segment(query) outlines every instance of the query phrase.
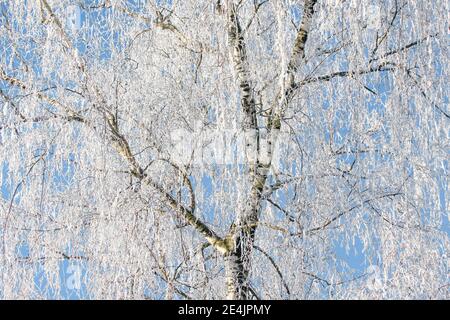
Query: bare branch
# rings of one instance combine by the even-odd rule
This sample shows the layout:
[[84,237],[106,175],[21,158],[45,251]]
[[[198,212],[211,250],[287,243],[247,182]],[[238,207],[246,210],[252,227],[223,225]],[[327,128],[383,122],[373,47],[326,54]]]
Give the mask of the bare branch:
[[272,257],[262,249],[258,246],[254,245],[253,247],[262,253],[271,263],[275,269],[280,278],[281,281],[288,295],[292,294],[291,293],[291,292],[288,285],[287,284],[280,269]]

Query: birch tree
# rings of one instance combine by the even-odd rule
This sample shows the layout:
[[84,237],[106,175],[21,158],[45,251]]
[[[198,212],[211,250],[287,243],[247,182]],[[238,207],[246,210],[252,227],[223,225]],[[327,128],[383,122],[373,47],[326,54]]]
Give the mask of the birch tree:
[[1,1],[0,6],[0,126],[1,166],[0,237],[1,263],[0,294],[1,298],[200,299],[449,299],[449,253],[448,172],[449,131],[448,88],[448,1],[438,0],[195,0],[78,0]]

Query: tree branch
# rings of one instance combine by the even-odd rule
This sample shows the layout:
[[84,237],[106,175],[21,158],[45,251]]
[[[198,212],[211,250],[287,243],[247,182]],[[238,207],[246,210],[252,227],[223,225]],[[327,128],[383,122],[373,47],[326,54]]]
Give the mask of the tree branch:
[[275,269],[280,278],[281,281],[288,295],[292,294],[285,280],[281,271],[276,263],[272,257],[262,249],[258,246],[254,245],[253,247],[257,250],[261,252],[271,263]]
[[268,124],[269,130],[274,129],[280,130],[281,126],[281,121],[283,110],[289,103],[292,97],[292,93],[295,89],[295,73],[301,66],[305,59],[305,48],[312,23],[312,19],[314,14],[314,7],[317,1],[318,0],[305,0],[302,19],[294,44],[289,62],[287,67],[286,74],[284,75],[282,87],[276,99],[275,105],[271,110],[269,117],[269,122]]
[[303,80],[293,86],[293,90],[297,89],[307,84],[323,81],[329,81],[335,78],[340,77],[352,77],[358,75],[362,75],[377,72],[392,71],[396,68],[393,66],[386,66],[392,64],[388,63],[385,63],[378,66],[375,66],[365,70],[354,70],[340,71],[325,75],[314,77],[310,77]]
[[236,4],[230,4],[228,10],[228,38],[229,50],[238,82],[241,99],[241,103],[244,113],[244,129],[257,129],[257,123],[255,103],[251,86],[247,54],[246,50],[246,46],[237,12]]
[[396,49],[389,51],[378,57],[370,59],[368,63],[371,63],[378,60],[382,60],[390,56],[401,52],[409,49],[424,42],[429,39],[437,36],[439,34],[437,33],[435,34],[429,35],[421,39],[415,41]]
[[[57,100],[49,97],[41,92],[35,92],[36,96],[40,99],[61,110],[61,109],[66,113],[68,118],[75,121],[82,122],[87,124],[89,122],[85,118],[70,108],[62,104]],[[16,78],[10,76],[6,74],[0,66],[0,79],[8,82],[11,86],[15,86],[24,91],[28,89],[28,86],[22,81]]]

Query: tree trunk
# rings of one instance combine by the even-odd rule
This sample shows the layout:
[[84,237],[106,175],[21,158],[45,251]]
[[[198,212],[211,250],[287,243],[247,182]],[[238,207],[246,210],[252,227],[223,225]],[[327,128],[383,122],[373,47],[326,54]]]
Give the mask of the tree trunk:
[[230,300],[245,300],[249,299],[249,291],[247,281],[248,275],[244,267],[244,265],[241,252],[235,252],[235,251],[224,257],[225,263],[225,273],[226,279],[227,299]]
[[232,228],[231,233],[233,238],[231,250],[224,255],[227,292],[227,299],[244,300],[248,299],[252,297],[249,281],[250,261],[252,251],[259,217],[262,192],[267,176],[267,168],[261,165],[257,167],[253,176],[253,183],[250,195],[247,204],[243,210],[238,216],[235,224]]

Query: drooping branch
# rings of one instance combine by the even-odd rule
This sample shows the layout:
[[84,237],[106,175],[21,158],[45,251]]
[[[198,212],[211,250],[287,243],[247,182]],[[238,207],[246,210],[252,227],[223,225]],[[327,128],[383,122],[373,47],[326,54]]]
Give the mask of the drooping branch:
[[265,0],[259,3],[254,2],[254,12],[251,18],[250,18],[243,31],[243,33],[246,33],[248,31],[256,17],[257,17],[258,13],[262,6],[268,2],[270,0]]
[[[5,219],[4,220],[2,228],[2,250],[3,258],[6,259],[5,251],[6,253],[6,244],[7,234],[9,222],[12,212],[14,202],[16,197],[19,193],[21,188],[25,184],[27,179],[38,164],[45,159],[46,155],[49,153],[50,147],[47,147],[40,155],[30,163],[26,172],[23,176],[21,180],[17,183],[12,193]],[[51,146],[56,139],[60,135],[61,129],[52,138],[49,144]]]
[[280,278],[281,281],[288,295],[292,294],[289,288],[280,269],[272,257],[262,249],[258,246],[254,245],[253,247],[257,250],[261,252],[271,263]]
[[[309,35],[314,13],[314,7],[317,1],[318,0],[305,0],[302,18],[296,37],[289,62],[287,67],[286,72],[283,76],[282,86],[278,95],[275,103],[271,110],[269,118],[269,130],[279,130],[281,127],[281,123],[282,113],[289,103],[292,97],[292,93],[295,89],[295,73],[302,65],[305,59],[305,49],[307,40]],[[275,144],[273,140],[271,144]]]
[[[179,212],[191,226],[207,239],[219,252],[223,252],[227,250],[227,247],[224,241],[207,226],[194,215],[192,211],[179,204],[175,199],[160,186],[144,174],[136,159],[132,152],[128,142],[124,136],[119,131],[117,122],[111,113],[107,113],[108,119],[108,124],[110,131],[110,141],[115,149],[126,161],[129,164],[132,174],[141,179],[145,179],[144,181],[162,194],[168,202],[171,208],[177,212]],[[50,98],[46,95],[42,93],[37,93],[38,97],[55,106],[64,109],[64,111],[68,113],[67,119],[78,121],[87,124],[90,122],[69,108],[66,107],[54,99]],[[1,79],[24,90],[28,89],[27,85],[18,79],[8,76],[0,68],[0,73]]]
[[[127,140],[119,131],[116,123],[111,120],[109,124],[112,132],[111,140],[115,149],[124,159],[129,164],[131,173],[136,177],[159,192],[163,196],[167,203],[174,211],[178,213],[200,234],[205,237],[210,244],[220,252],[224,252],[227,251],[227,246],[224,240],[221,238],[204,223],[199,218],[194,215],[193,211],[194,207],[190,209],[186,208],[183,204],[179,203],[175,198],[149,176],[144,171],[140,166],[131,150],[131,149]],[[185,175],[183,179],[187,179]],[[192,203],[191,206],[195,206]]]
[[387,38],[390,32],[393,27],[397,17],[398,17],[401,10],[406,6],[406,2],[400,7],[397,0],[395,0],[395,6],[394,11],[392,15],[392,17],[384,33],[380,36],[377,35],[375,46],[373,50],[372,51],[372,56],[374,56],[377,52],[380,47],[380,46]]
[[440,112],[448,119],[450,119],[450,113],[449,113],[440,106],[431,100],[428,96],[425,91],[421,86],[417,79],[414,78],[411,73],[410,70],[406,70],[406,72],[408,76],[414,83],[419,90],[424,99],[426,100],[434,107]]
[[217,250],[222,253],[224,253],[229,250],[224,240],[222,239],[203,222],[197,217],[188,209],[184,206],[180,204],[167,192],[159,185],[155,182],[150,179],[145,179],[144,181],[162,194],[167,201],[171,208],[177,212],[198,232]]
[[[103,108],[103,113],[110,130],[110,141],[115,149],[127,162],[130,166],[131,172],[140,179],[144,178],[143,172],[131,150],[131,149],[127,140],[119,131],[117,120],[117,117],[105,108],[106,102],[101,96],[100,92],[96,86],[94,88],[96,95],[100,97],[100,102]],[[174,198],[161,187],[146,176],[145,182],[150,185],[164,195],[169,204],[175,211],[180,212],[185,219],[190,224],[212,244],[216,248],[223,251],[223,240],[212,231],[192,213],[192,211],[179,204]],[[63,28],[61,23],[46,0],[41,0],[43,5],[48,11],[52,19],[66,43],[68,48],[72,48],[71,43]],[[76,59],[79,64],[80,70],[85,71],[84,61]]]

